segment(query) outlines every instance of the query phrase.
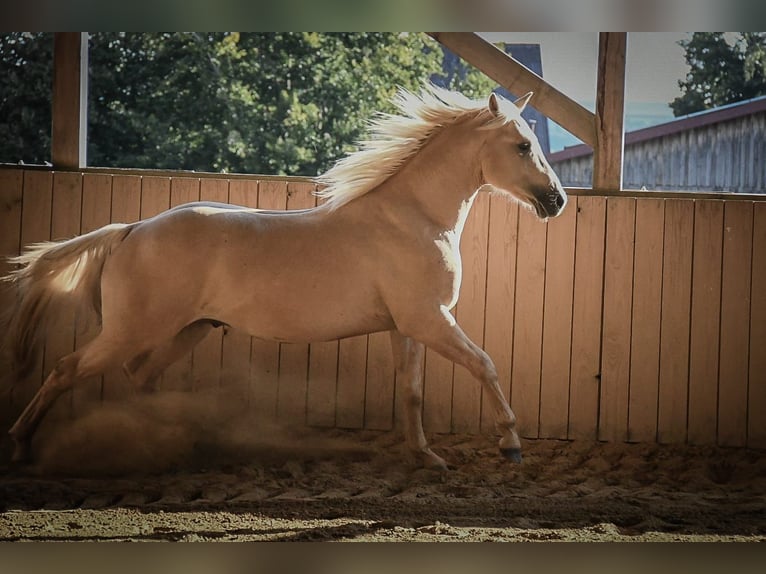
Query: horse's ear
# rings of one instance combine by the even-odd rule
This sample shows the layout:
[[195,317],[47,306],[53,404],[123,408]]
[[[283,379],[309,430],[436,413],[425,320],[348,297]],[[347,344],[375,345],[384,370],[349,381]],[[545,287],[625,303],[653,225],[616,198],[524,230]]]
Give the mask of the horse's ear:
[[499,105],[496,94],[492,92],[489,97],[488,104],[488,108],[493,116],[498,116],[500,112],[499,111]]
[[526,106],[533,95],[533,92],[530,92],[515,101],[514,104],[519,110],[520,112],[523,111]]

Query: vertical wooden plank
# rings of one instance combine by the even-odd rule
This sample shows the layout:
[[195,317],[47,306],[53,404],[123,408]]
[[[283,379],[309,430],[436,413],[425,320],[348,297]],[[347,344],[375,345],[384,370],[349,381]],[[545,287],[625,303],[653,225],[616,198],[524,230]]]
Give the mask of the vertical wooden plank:
[[662,443],[682,444],[686,441],[687,427],[687,401],[689,374],[689,345],[694,217],[694,201],[681,199],[666,199],[665,205],[664,246],[662,277],[662,312],[660,342],[660,366],[658,404],[658,425],[657,440]]
[[581,196],[576,198],[577,222],[576,226],[574,292],[573,296],[570,403],[568,438],[593,440],[597,438],[600,393],[604,252],[606,221],[606,197]]
[[[251,409],[257,418],[272,422],[277,420],[277,410],[279,387],[281,345],[275,342],[252,339],[251,344],[251,378],[250,393]],[[258,205],[244,204],[250,207],[272,210],[285,210],[287,205],[287,181],[260,181],[258,185]]]
[[631,311],[632,303],[635,210],[635,199],[611,197],[607,200],[607,218],[604,281],[603,337],[602,352],[602,375],[600,397],[599,440],[622,441],[627,439],[628,415],[628,394],[630,370],[631,330]]
[[[260,359],[255,359],[254,343],[248,334],[226,327],[223,335],[219,395],[219,403],[227,406],[245,410],[249,409],[251,413],[261,414],[260,405],[254,402],[255,378],[258,377],[258,382],[265,382],[267,375],[275,394],[278,369],[278,354],[273,363],[266,367]],[[229,200],[232,204],[250,207],[257,207],[258,199],[258,181],[234,179],[229,182]],[[269,420],[273,421],[275,416],[275,400],[271,405],[272,409],[269,413]],[[232,298],[239,294],[231,294]]]
[[[195,348],[192,353],[192,384],[195,392],[212,393],[218,391],[220,382],[223,336],[223,328],[217,328],[207,335]],[[213,179],[203,178],[200,183],[200,200],[205,201],[223,203],[229,203],[229,181],[225,179]]]
[[[80,233],[84,234],[102,227],[110,222],[112,203],[112,176],[107,174],[84,174],[82,185],[82,211]],[[101,402],[102,394],[103,377],[99,376],[84,380],[73,388],[72,404],[75,414]],[[88,309],[87,313],[78,315],[76,323],[76,337],[75,346],[79,348],[94,338],[100,331],[100,326],[94,313]]]
[[627,48],[627,32],[599,33],[598,76],[597,80],[595,121],[596,135],[596,145],[594,149],[593,188],[600,191],[616,191],[622,189],[623,166],[625,65]]
[[[480,347],[484,347],[484,321],[485,317],[489,218],[490,197],[488,193],[479,193],[475,200],[464,229],[461,240],[461,252],[463,271],[459,300],[455,313],[458,323],[469,338]],[[482,393],[481,384],[463,366],[456,366],[453,385],[452,416],[452,431],[459,433],[479,433],[481,420],[481,401]]]
[[144,220],[163,212],[170,208],[170,178],[164,177],[147,176],[142,178],[140,219]]
[[201,182],[199,178],[183,177],[173,177],[170,182],[170,207],[175,207],[187,203],[200,201],[200,192]]
[[664,199],[644,199],[636,200],[633,295],[630,377],[628,407],[628,441],[655,442],[657,435],[660,345],[664,218]]
[[[281,344],[277,406],[277,416],[280,421],[292,425],[306,425],[309,360],[309,344]],[[287,186],[287,210],[293,210],[310,208],[315,206],[315,198],[312,193],[315,186],[311,183],[301,183],[289,182]]]
[[750,303],[753,227],[753,203],[748,201],[726,201],[724,205],[724,234],[722,258],[720,365],[718,396],[718,445],[744,447],[747,440],[747,416]]
[[[18,255],[20,250],[23,194],[24,174],[23,170],[0,170],[0,277],[6,276],[14,267],[8,262],[6,258]],[[8,428],[15,413],[12,407],[12,391],[8,391],[18,382],[10,379],[6,375],[8,371],[7,365],[0,363],[0,381],[4,387],[0,391],[0,424],[6,424],[4,428]],[[16,291],[5,286],[0,286],[0,312],[4,312],[16,304]],[[1,341],[4,334],[0,334]]]
[[[82,209],[82,174],[73,172],[55,172],[53,178],[52,208],[51,217],[51,239],[56,240],[68,239],[79,235]],[[75,305],[68,304],[60,306],[60,312],[56,312],[51,322],[45,345],[43,370],[48,374],[54,368],[58,360],[74,351],[75,337]],[[51,412],[52,417],[72,415],[72,391],[70,390],[57,400]]]
[[540,382],[541,374],[542,342],[544,295],[546,269],[545,265],[547,226],[539,221],[529,210],[524,209],[519,212],[519,231],[518,235],[514,346],[511,397],[511,403],[518,420],[518,428],[521,435],[528,438],[537,438],[539,431]]
[[336,416],[336,425],[341,428],[362,428],[364,424],[364,419],[368,341],[368,336],[358,336],[339,340],[337,393]]
[[[518,236],[518,227],[519,207],[517,203],[498,196],[491,196],[490,205],[487,274],[487,287],[484,349],[494,361],[498,374],[499,383],[506,399],[510,401],[513,342],[514,309],[516,270],[516,247]],[[495,433],[495,417],[491,407],[482,395],[482,412],[481,431],[487,433]]]
[[391,349],[390,336],[387,332],[369,334],[366,379],[365,404],[365,428],[376,430],[389,430],[393,428],[394,405],[395,371]]
[[309,361],[308,392],[307,397],[307,424],[312,426],[331,427],[336,426],[336,410],[338,374],[339,342],[335,341],[314,343],[310,344]]
[[688,425],[688,441],[693,444],[715,444],[717,432],[717,392],[718,388],[721,276],[723,224],[723,202],[715,200],[696,200],[695,212],[691,323]]
[[748,439],[747,446],[751,448],[766,448],[766,416],[762,416],[766,409],[766,343],[766,263],[766,203],[758,202],[754,206],[754,219],[752,265],[751,313],[750,322],[750,344],[748,402]]
[[[170,391],[191,391],[193,387],[192,362],[192,353],[190,352],[166,368],[162,376],[162,389]],[[188,177],[173,177],[170,182],[170,208],[188,203],[199,201],[200,195],[200,179]],[[190,282],[194,277],[189,277]]]
[[[32,171],[25,171],[24,178],[21,232],[21,243],[22,249],[30,244],[51,240],[51,222],[53,177],[52,172]],[[41,354],[36,367],[25,381],[18,381],[11,391],[14,410],[24,408],[38,390],[43,381],[43,359]]]
[[575,205],[569,205],[560,216],[548,223],[548,236],[547,240],[541,384],[540,405],[540,438],[566,439],[568,435],[568,416],[569,408],[574,274],[577,214]]
[[[142,178],[137,176],[114,175],[112,181],[111,223],[131,223],[141,220],[141,196]],[[106,401],[119,401],[135,393],[121,367],[117,367],[107,371],[104,375],[102,391],[102,399]]]

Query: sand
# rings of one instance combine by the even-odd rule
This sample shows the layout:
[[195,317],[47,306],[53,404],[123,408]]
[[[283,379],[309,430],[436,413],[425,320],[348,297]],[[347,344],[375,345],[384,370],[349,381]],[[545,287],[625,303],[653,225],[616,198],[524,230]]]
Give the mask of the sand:
[[[406,455],[396,432],[280,428],[224,416],[204,402],[200,404],[171,393],[127,404],[103,406],[76,420],[59,420],[44,427],[34,445],[37,461],[32,467],[5,467],[0,477],[0,541],[331,541],[766,541],[766,455],[758,451],[714,447],[524,440],[524,462],[516,466],[499,456],[494,436],[432,435],[433,448],[454,467],[447,473],[421,469]],[[2,455],[7,461],[10,445],[6,444]]]

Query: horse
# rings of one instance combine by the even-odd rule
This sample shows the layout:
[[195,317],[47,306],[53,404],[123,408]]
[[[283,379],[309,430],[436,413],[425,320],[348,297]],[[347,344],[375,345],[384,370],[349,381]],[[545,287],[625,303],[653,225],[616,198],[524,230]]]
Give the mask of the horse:
[[567,195],[544,155],[533,131],[520,115],[532,93],[511,102],[493,93],[477,101],[427,83],[418,94],[400,88],[392,100],[398,112],[376,114],[369,122],[366,139],[316,179],[322,203],[312,209],[279,212],[206,202],[187,203],[140,222],[109,225],[72,239],[31,245],[11,260],[17,266],[4,278],[17,287],[18,300],[4,331],[16,380],[32,370],[47,318],[63,299],[91,306],[100,320],[100,332],[89,342],[59,360],[9,431],[14,444],[13,462],[31,459],[31,440],[41,420],[59,395],[83,380],[120,365],[136,389],[150,390],[164,369],[185,355],[215,327],[228,326],[260,339],[287,342],[318,342],[377,332],[389,331],[397,380],[404,382],[404,436],[407,447],[423,467],[446,470],[447,462],[430,449],[422,425],[422,368],[426,346],[467,370],[480,382],[494,411],[501,453],[513,462],[522,462],[515,416],[498,383],[498,376],[491,358],[464,333],[450,312],[457,302],[461,283],[460,237],[477,193],[492,192],[519,202],[543,221],[559,215],[567,203]]

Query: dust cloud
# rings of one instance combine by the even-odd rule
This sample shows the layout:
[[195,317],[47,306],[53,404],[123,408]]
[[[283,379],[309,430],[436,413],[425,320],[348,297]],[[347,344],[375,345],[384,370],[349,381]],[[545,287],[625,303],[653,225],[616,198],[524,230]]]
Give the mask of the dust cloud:
[[235,400],[227,400],[218,392],[213,394],[172,391],[161,391],[148,395],[138,395],[121,402],[107,402],[97,405],[76,417],[57,420],[42,426],[34,442],[34,464],[31,470],[34,474],[97,477],[109,477],[165,473],[177,470],[202,470],[226,464],[240,464],[250,460],[282,462],[296,456],[303,458],[343,457],[366,458],[371,454],[362,444],[341,437],[318,437],[308,428],[300,425],[288,426],[257,420]]

